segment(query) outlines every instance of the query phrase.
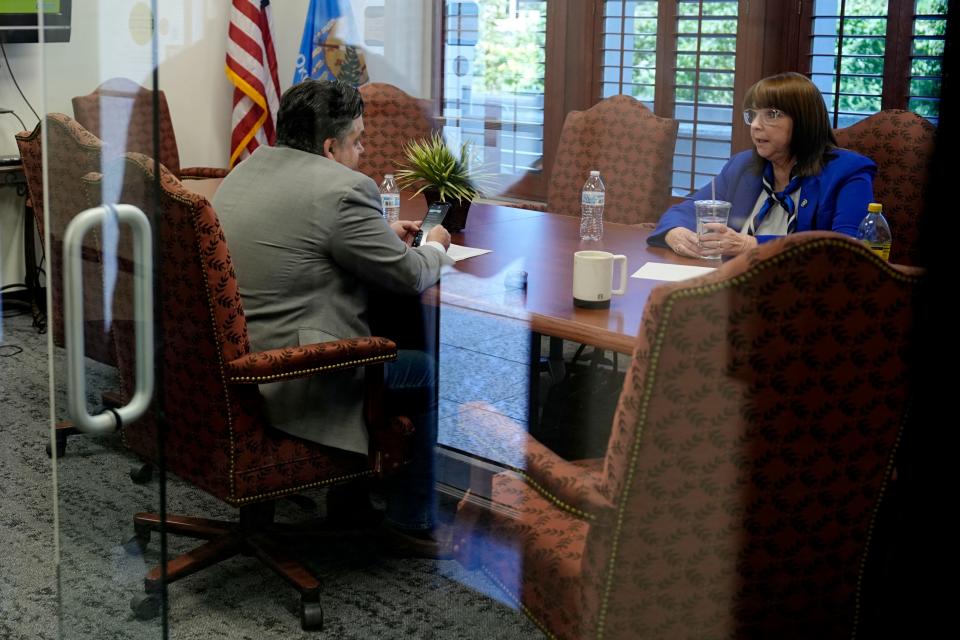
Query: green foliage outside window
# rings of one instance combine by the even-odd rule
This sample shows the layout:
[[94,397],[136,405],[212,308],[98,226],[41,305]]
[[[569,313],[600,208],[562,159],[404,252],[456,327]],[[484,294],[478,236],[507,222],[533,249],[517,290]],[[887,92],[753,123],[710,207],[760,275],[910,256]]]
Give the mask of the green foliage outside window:
[[[737,1],[702,3],[703,20],[700,19],[701,3],[695,0],[681,0],[677,4],[677,68],[674,81],[680,86],[695,84],[698,65],[701,71],[699,79],[701,87],[711,87],[701,92],[700,99],[705,102],[727,99],[727,94],[719,89],[732,87],[733,75],[703,71],[734,71],[736,38],[720,35],[737,33]],[[839,90],[842,95],[837,105],[841,111],[870,114],[880,109],[886,48],[888,0],[846,0],[843,26],[842,55],[839,61]],[[922,115],[935,118],[938,114],[938,101],[946,21],[947,0],[917,0],[911,56],[917,56],[911,61],[910,108]],[[635,2],[633,15],[626,18],[624,26],[633,43],[631,77],[638,99],[652,101],[656,70],[657,2]],[[840,20],[834,20],[833,31],[823,31],[830,28],[830,14],[816,21],[818,37],[834,37],[833,50],[840,44]],[[694,94],[691,90],[678,88],[676,99],[691,100]],[[699,38],[700,48],[699,66],[695,54]],[[835,12],[839,13],[840,1],[836,1]],[[830,11],[820,4],[821,11]]]
[[[511,3],[506,0],[478,0],[481,36],[476,48],[475,89],[489,93],[543,93],[546,2]],[[737,22],[738,1],[700,3],[695,0],[681,0],[677,5],[677,68],[675,80],[678,85],[694,85],[696,78],[698,39],[700,47],[700,85],[709,88],[701,92],[701,101],[728,100],[726,89],[732,88],[736,44]],[[879,108],[885,56],[888,0],[846,0],[840,71],[840,110],[870,114]],[[915,76],[910,85],[912,99],[910,107],[922,115],[937,117],[937,100],[924,100],[939,96],[947,0],[917,0],[912,49],[911,76]],[[638,1],[633,4],[633,14],[625,17],[626,35],[631,36],[632,46],[624,62],[630,66],[628,81],[636,87],[637,99],[652,101],[656,73],[657,1]],[[819,22],[818,36],[835,37],[835,51],[840,37],[840,21],[836,19],[832,33],[821,30],[829,24],[829,15]],[[678,90],[678,100],[692,99],[689,91]]]
[[[842,111],[867,114],[880,110],[886,48],[887,12],[888,0],[847,0],[845,7],[847,16],[843,25],[842,58],[840,62],[840,94],[837,107]],[[910,75],[914,77],[910,84],[910,95],[917,97],[911,99],[907,108],[927,117],[936,118],[939,114],[937,98],[940,92],[941,61],[946,25],[947,0],[918,0],[916,7],[911,55],[920,57],[911,61]],[[839,38],[839,19],[835,33]]]
[[480,39],[476,47],[475,72],[476,80],[475,89],[488,93],[525,93],[542,94],[544,90],[544,58],[546,9],[545,2],[533,3],[533,8],[525,8],[522,2],[515,14],[509,11],[511,3],[504,0],[479,0],[480,20]]

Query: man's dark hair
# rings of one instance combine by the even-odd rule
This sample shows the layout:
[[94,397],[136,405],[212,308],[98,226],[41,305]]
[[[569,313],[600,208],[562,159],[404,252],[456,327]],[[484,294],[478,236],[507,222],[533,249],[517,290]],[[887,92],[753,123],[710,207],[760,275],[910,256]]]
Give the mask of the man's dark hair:
[[339,81],[306,80],[292,86],[283,93],[277,116],[277,144],[320,155],[323,154],[323,143],[326,139],[333,138],[341,142],[351,129],[353,121],[363,114],[364,105],[360,92],[354,87]]

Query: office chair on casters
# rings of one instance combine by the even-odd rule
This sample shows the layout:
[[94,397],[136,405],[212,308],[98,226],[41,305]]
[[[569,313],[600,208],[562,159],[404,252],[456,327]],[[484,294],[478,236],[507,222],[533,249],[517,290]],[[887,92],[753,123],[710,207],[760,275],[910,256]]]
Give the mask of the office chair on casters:
[[[43,161],[40,123],[30,132],[17,133],[16,139],[24,166],[30,198],[41,229],[45,214],[49,217],[51,246],[45,248],[50,267],[47,284],[51,292],[51,307],[47,312],[54,345],[62,348],[65,344],[62,277],[63,235],[69,223],[77,214],[102,201],[100,193],[85,195],[80,178],[92,171],[100,171],[105,151],[102,141],[68,116],[58,113],[49,113],[44,119],[48,140],[49,203],[43,200]],[[103,271],[99,230],[95,230],[84,240],[82,277],[84,290],[85,354],[94,360],[115,367],[117,361],[112,334],[104,329]],[[67,438],[77,432],[69,423],[62,423],[57,427],[55,444],[58,456],[65,455]],[[120,392],[106,392],[102,399],[105,406],[119,406],[123,404]]]
[[[320,582],[291,553],[280,526],[273,522],[275,501],[290,494],[390,472],[401,467],[408,438],[395,430],[402,420],[386,420],[382,410],[383,364],[397,357],[393,342],[375,337],[349,339],[254,353],[250,349],[242,304],[227,245],[214,210],[206,199],[185,189],[175,177],[161,166],[157,242],[163,253],[157,259],[160,344],[157,351],[159,396],[152,402],[166,417],[163,427],[165,469],[239,510],[236,523],[169,514],[164,521],[155,513],[135,514],[133,546],[145,547],[153,529],[199,538],[207,542],[190,552],[167,562],[165,580],[159,566],[150,570],[145,579],[145,594],[132,602],[136,615],[155,614],[163,579],[168,584],[239,553],[256,556],[300,592],[300,618],[304,629],[321,628]],[[322,446],[273,429],[267,422],[258,383],[365,368],[367,421],[373,454],[366,456]],[[124,157],[122,202],[137,205],[151,216],[154,163],[142,154],[129,153]],[[146,460],[158,460],[158,425],[151,413],[122,429],[126,445]],[[115,333],[121,369],[132,368],[134,329],[130,323],[118,323]],[[85,179],[88,188],[97,191],[102,177],[93,173]],[[124,278],[117,288],[130,288],[130,278]]]
[[[89,94],[71,98],[75,117],[80,124],[120,152],[139,152],[153,158],[154,110],[154,92],[126,78],[116,77],[105,81]],[[228,169],[205,167],[181,167],[179,153],[169,108],[164,92],[160,90],[156,91],[157,108],[156,112],[159,142],[159,161],[178,179],[222,178],[228,173]]]
[[927,179],[933,152],[936,129],[928,120],[912,112],[901,110],[883,110],[849,127],[834,130],[838,145],[866,156],[877,162],[877,173],[873,183],[874,200],[882,204],[893,235],[890,261],[899,264],[920,265],[918,230],[919,217],[924,210]]
[[[809,232],[766,243],[702,277],[658,287],[650,294],[604,458],[566,462],[505,419],[490,436],[513,442],[525,453],[525,465],[476,483],[458,509],[456,543],[466,564],[481,567],[550,636],[562,639],[659,637],[850,638],[858,631],[878,534],[876,518],[883,506],[910,400],[913,299],[921,283],[920,269],[892,267],[849,238],[828,232]],[[489,507],[477,496],[489,496]]]

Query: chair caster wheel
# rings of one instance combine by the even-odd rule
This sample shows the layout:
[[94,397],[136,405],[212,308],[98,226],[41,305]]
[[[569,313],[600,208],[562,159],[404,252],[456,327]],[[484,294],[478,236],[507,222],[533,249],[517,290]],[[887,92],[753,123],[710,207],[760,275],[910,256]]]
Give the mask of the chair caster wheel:
[[153,465],[150,463],[144,463],[143,465],[137,466],[132,466],[129,471],[129,476],[134,483],[142,485],[147,483],[153,478]]
[[323,612],[319,601],[305,601],[301,596],[300,611],[301,628],[306,631],[315,631],[322,630],[323,626]]
[[138,594],[131,599],[130,606],[135,618],[139,620],[149,620],[158,616],[160,612],[160,599],[158,595],[154,594]]

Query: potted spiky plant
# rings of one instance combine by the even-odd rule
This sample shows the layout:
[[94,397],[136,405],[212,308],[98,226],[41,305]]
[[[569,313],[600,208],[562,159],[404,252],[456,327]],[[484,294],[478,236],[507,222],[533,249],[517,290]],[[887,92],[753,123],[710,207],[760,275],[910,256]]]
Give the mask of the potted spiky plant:
[[435,202],[446,202],[452,204],[443,225],[451,232],[457,232],[464,228],[470,204],[477,197],[482,196],[481,185],[485,178],[483,174],[471,170],[469,161],[470,143],[461,144],[459,156],[455,155],[446,144],[441,134],[436,131],[430,138],[411,141],[404,146],[405,162],[399,164],[397,175],[398,184],[402,189],[415,188],[414,196],[423,193],[429,205]]

